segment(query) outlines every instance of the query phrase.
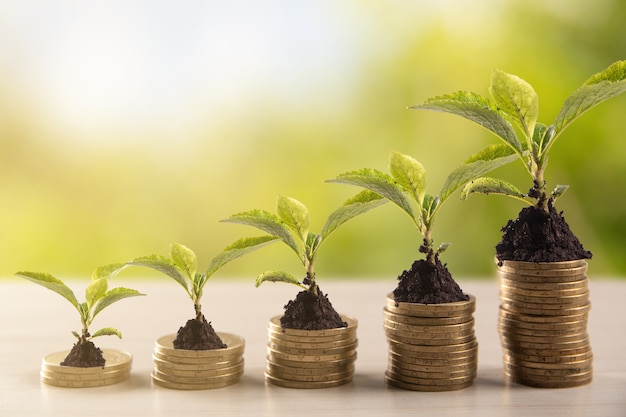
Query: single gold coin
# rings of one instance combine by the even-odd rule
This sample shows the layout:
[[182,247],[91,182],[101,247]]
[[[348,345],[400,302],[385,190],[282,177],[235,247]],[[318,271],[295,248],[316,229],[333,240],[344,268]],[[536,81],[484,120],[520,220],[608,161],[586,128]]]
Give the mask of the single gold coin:
[[502,260],[500,266],[500,261],[496,259],[497,268],[510,268],[516,270],[527,270],[534,271],[549,270],[547,271],[555,270],[559,270],[584,267],[588,264],[584,259],[568,261],[554,262],[528,262],[522,261]]
[[511,296],[520,296],[531,297],[538,299],[561,297],[582,296],[580,295],[589,294],[589,289],[587,285],[584,285],[579,288],[573,288],[557,290],[553,289],[552,290],[540,289],[526,289],[508,285],[504,283],[500,283],[500,291],[508,294]]
[[516,331],[534,331],[550,333],[558,335],[558,334],[562,333],[566,334],[574,332],[574,333],[583,331],[587,329],[587,319],[575,321],[571,321],[556,323],[542,323],[528,322],[520,320],[512,319],[500,314],[498,318],[498,322],[500,326],[505,326]]
[[421,363],[418,361],[434,361],[438,360],[443,361],[456,361],[473,359],[477,354],[477,349],[471,349],[463,351],[453,352],[425,352],[406,350],[399,346],[389,346],[389,353],[403,358],[401,359],[405,362],[409,362],[413,361],[416,363]]
[[330,356],[342,355],[356,350],[358,344],[356,340],[351,344],[346,346],[335,348],[298,348],[286,346],[279,342],[270,339],[267,346],[273,351],[289,355],[308,356],[319,356],[323,357]]
[[332,382],[352,377],[354,370],[352,369],[340,372],[330,373],[315,375],[307,375],[287,373],[283,372],[279,369],[275,368],[266,368],[265,374],[271,377],[287,381],[300,382]]
[[241,357],[234,357],[226,361],[217,362],[207,361],[206,363],[188,364],[183,364],[161,359],[153,354],[153,359],[155,366],[162,370],[169,369],[174,369],[182,371],[207,371],[219,369],[232,366],[243,359]]
[[587,321],[590,308],[578,312],[574,314],[564,315],[560,316],[556,315],[537,315],[521,313],[508,310],[503,306],[501,304],[499,311],[500,317],[514,321],[520,322],[546,324],[554,324],[563,325],[567,323]]
[[265,372],[265,377],[266,381],[278,386],[286,388],[303,389],[318,389],[329,388],[338,386],[346,384],[352,381],[352,375],[345,378],[332,381],[315,382],[313,381],[294,381],[286,379],[277,378],[266,373]]
[[406,325],[427,326],[436,326],[460,324],[473,320],[473,313],[467,313],[469,314],[450,317],[418,317],[401,314],[397,314],[390,311],[386,308],[383,309],[383,314],[385,321]]
[[581,369],[591,368],[593,361],[593,356],[591,355],[587,356],[586,358],[574,361],[554,363],[536,362],[524,360],[520,360],[519,358],[513,356],[505,355],[504,358],[504,362],[510,365],[517,366],[527,369],[555,370],[572,369],[578,370],[578,372],[582,372]]
[[464,376],[460,377],[445,378],[439,379],[425,378],[411,377],[395,373],[388,370],[384,373],[386,377],[398,381],[415,385],[434,386],[448,386],[461,385],[472,381],[475,379],[475,375]]
[[453,358],[442,358],[436,359],[426,358],[415,355],[408,356],[408,355],[399,354],[391,350],[389,351],[388,358],[389,362],[400,363],[410,368],[414,366],[418,367],[438,367],[447,366],[452,367],[463,366],[475,362],[478,356],[478,350],[476,349],[466,356]]
[[172,356],[164,354],[155,350],[152,357],[161,361],[168,362],[172,364],[181,365],[187,365],[194,366],[208,364],[212,363],[231,362],[236,362],[242,357],[241,354],[234,353],[234,354],[209,357],[192,357]]
[[216,382],[206,383],[191,383],[173,382],[159,378],[159,376],[155,375],[153,371],[152,376],[151,374],[153,384],[164,388],[180,390],[205,390],[221,388],[229,386],[239,382],[240,378],[228,378],[222,379]]
[[569,388],[576,387],[588,384],[592,382],[593,378],[592,374],[580,378],[570,379],[570,378],[553,381],[549,381],[542,378],[537,379],[523,375],[513,375],[505,373],[505,376],[512,382],[513,382],[533,387],[544,388]]
[[472,385],[473,381],[470,381],[465,383],[446,385],[428,385],[414,384],[401,381],[396,379],[392,376],[386,374],[385,379],[388,385],[398,388],[406,390],[418,391],[427,392],[436,392],[451,391],[463,389],[468,387]]
[[355,370],[354,362],[350,362],[339,365],[319,368],[309,368],[286,366],[281,364],[277,364],[268,360],[266,369],[272,374],[282,373],[292,375],[303,375],[315,376],[353,371]]
[[540,348],[541,349],[526,348],[514,345],[504,345],[502,346],[505,352],[513,356],[521,355],[536,356],[547,358],[558,358],[584,354],[591,352],[591,348],[590,344],[579,347],[559,348],[554,347]]
[[439,317],[450,317],[467,316],[475,311],[476,298],[471,294],[468,301],[434,304],[424,304],[418,303],[396,302],[392,293],[388,293],[386,300],[386,310],[392,313],[418,317],[434,318]]
[[177,335],[173,334],[164,336],[158,339],[155,344],[155,353],[158,352],[161,356],[183,358],[185,358],[178,361],[183,362],[187,359],[192,359],[191,363],[198,362],[195,358],[205,362],[207,358],[226,357],[234,357],[243,355],[244,351],[245,343],[244,339],[234,334],[220,332],[216,332],[220,338],[227,347],[225,348],[206,350],[197,350],[177,349],[172,345]]
[[357,337],[334,341],[325,341],[321,342],[311,341],[298,341],[286,340],[279,337],[273,337],[276,335],[271,332],[268,332],[269,339],[269,343],[291,348],[306,349],[331,349],[344,348],[357,343]]
[[593,358],[593,354],[591,350],[585,352],[573,355],[540,356],[529,355],[518,353],[505,351],[504,357],[513,362],[527,367],[530,364],[536,364],[536,366],[543,365],[549,366],[550,365],[560,366],[568,363],[577,362]]
[[499,274],[499,278],[500,284],[508,287],[525,290],[542,291],[554,291],[579,290],[588,289],[588,278],[585,277],[575,281],[557,282],[522,282],[507,278],[507,275]]
[[383,324],[384,328],[392,330],[412,333],[446,333],[451,334],[471,330],[473,331],[474,325],[474,320],[472,319],[464,323],[447,325],[413,325],[402,323],[400,323],[384,319]]
[[580,280],[586,278],[587,267],[574,269],[554,271],[537,271],[533,272],[529,271],[525,271],[521,272],[510,269],[502,268],[498,269],[497,273],[500,277],[519,282],[534,283],[560,283]]
[[282,356],[278,355],[274,352],[268,350],[267,360],[275,364],[294,368],[298,367],[303,368],[326,368],[344,365],[352,363],[355,361],[357,356],[356,351],[351,353],[349,356],[335,360],[303,361],[288,359]]
[[[524,300],[517,298],[511,298],[500,293],[500,300],[514,308],[520,308],[528,310],[570,310],[568,309],[583,307],[589,304],[589,297],[582,297],[575,299],[567,299],[563,298],[559,301],[552,302],[546,301],[533,302]],[[557,315],[563,315],[562,313]]]
[[290,354],[277,351],[268,346],[267,351],[273,358],[277,358],[289,361],[302,362],[322,362],[338,360],[350,358],[356,353],[356,349],[342,351],[337,353],[324,355],[316,355],[294,354]]
[[415,364],[404,360],[404,357],[400,356],[395,356],[389,355],[388,363],[389,367],[395,367],[414,371],[438,373],[453,372],[476,370],[477,364],[477,355],[472,357],[467,358],[455,364],[443,364],[435,365]]
[[470,342],[476,339],[473,332],[462,336],[452,335],[448,338],[443,338],[419,337],[401,336],[396,333],[385,331],[389,343],[393,342],[416,346],[454,346]]
[[[399,349],[406,352],[419,352],[420,355],[428,356],[430,354],[447,354],[451,353],[458,354],[469,352],[474,349],[477,345],[475,337],[467,342],[456,344],[434,346],[422,345],[414,345],[396,341],[392,339],[387,339],[390,348],[395,349]],[[434,355],[430,358],[435,358],[438,356]]]
[[433,380],[470,377],[476,377],[476,368],[472,368],[463,370],[451,370],[429,371],[410,369],[406,367],[389,364],[387,371],[404,377],[423,379],[433,379]]
[[583,332],[564,336],[549,335],[529,335],[517,333],[506,328],[500,328],[499,333],[500,331],[501,336],[506,338],[512,342],[540,343],[545,344],[559,345],[565,343],[575,343],[584,340],[588,341],[589,340],[587,332]]
[[347,327],[343,327],[321,330],[304,330],[287,328],[283,328],[280,323],[280,318],[283,316],[276,316],[271,318],[269,322],[269,329],[277,333],[280,333],[289,336],[304,336],[317,337],[321,338],[326,337],[342,337],[347,334],[354,335],[356,334],[356,330],[358,323],[354,317],[344,315],[340,315],[341,319],[349,325]]
[[42,359],[42,369],[52,372],[59,373],[82,374],[90,374],[106,372],[117,370],[130,370],[132,361],[132,356],[128,353],[110,349],[103,349],[102,351],[105,362],[104,367],[80,367],[64,366],[60,364],[69,353],[69,351],[59,352],[48,355]]
[[564,305],[568,306],[583,305],[589,301],[589,296],[590,294],[588,290],[580,293],[581,294],[554,296],[541,296],[523,295],[514,292],[510,292],[505,289],[501,288],[500,293],[500,298],[518,302],[531,303],[543,305]]

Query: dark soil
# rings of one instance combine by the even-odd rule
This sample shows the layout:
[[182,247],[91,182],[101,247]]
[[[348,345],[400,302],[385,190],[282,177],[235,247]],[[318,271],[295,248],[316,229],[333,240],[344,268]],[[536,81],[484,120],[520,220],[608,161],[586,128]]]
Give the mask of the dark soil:
[[502,229],[503,235],[501,242],[496,246],[496,257],[500,262],[504,260],[535,262],[558,262],[592,258],[592,253],[584,249],[581,243],[571,230],[564,218],[562,212],[558,213],[550,200],[549,205],[549,213],[535,206],[526,207],[520,211],[517,219],[509,221],[507,225]]
[[307,330],[321,330],[335,328],[346,327],[347,323],[344,322],[327,297],[318,286],[318,297],[307,291],[300,291],[294,300],[289,301],[285,308],[285,312],[281,319],[281,326],[285,328]]
[[202,321],[197,320],[196,318],[188,320],[184,326],[180,328],[173,343],[175,349],[196,350],[210,350],[223,348],[227,347],[213,329],[210,322],[207,322],[204,316],[202,316]]
[[87,341],[82,343],[77,342],[61,364],[63,366],[80,367],[84,368],[91,367],[104,367],[105,361],[101,350],[90,341]]
[[425,260],[421,260],[415,261],[409,271],[404,271],[398,278],[399,282],[397,287],[394,291],[394,298],[396,302],[404,302],[430,304],[435,304],[464,301],[470,300],[468,296],[464,293],[449,272],[445,264],[441,263],[437,256],[435,259],[435,265]]

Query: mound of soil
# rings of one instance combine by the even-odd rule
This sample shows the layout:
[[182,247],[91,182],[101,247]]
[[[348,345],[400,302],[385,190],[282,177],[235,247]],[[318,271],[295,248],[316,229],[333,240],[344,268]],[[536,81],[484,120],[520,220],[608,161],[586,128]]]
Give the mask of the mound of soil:
[[74,345],[70,352],[61,364],[62,366],[81,367],[85,368],[88,367],[104,367],[105,361],[101,350],[90,341],[87,341],[82,343],[78,342]]
[[396,302],[404,302],[430,304],[438,304],[443,303],[465,301],[469,300],[469,296],[465,294],[454,280],[445,265],[441,263],[437,256],[435,259],[435,265],[425,260],[419,260],[414,262],[410,270],[403,272],[398,278],[399,282],[397,287],[394,291],[394,298]]
[[581,243],[571,230],[564,218],[562,212],[558,213],[550,200],[548,213],[535,206],[522,208],[516,220],[510,220],[502,230],[503,234],[502,240],[496,247],[496,257],[500,262],[504,260],[535,262],[558,262],[592,258],[592,253],[584,249]]
[[210,350],[223,348],[227,347],[213,329],[210,322],[207,322],[204,316],[202,316],[202,321],[197,320],[196,318],[188,320],[185,325],[179,329],[177,336],[173,342],[174,348],[178,349],[193,350]]
[[318,286],[318,297],[307,291],[300,291],[294,300],[289,301],[287,305],[284,306],[285,312],[280,321],[283,328],[307,330],[320,330],[343,327],[347,326],[333,306],[327,297]]

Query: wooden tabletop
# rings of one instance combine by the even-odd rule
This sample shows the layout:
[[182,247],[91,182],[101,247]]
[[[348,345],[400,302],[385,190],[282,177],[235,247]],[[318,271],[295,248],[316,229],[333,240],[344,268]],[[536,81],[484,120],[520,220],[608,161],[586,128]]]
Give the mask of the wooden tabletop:
[[[265,383],[264,376],[268,321],[299,291],[295,286],[271,283],[255,288],[252,280],[215,278],[208,282],[203,299],[203,311],[216,330],[245,337],[245,372],[240,382],[230,387],[205,391],[179,391],[153,386],[150,377],[153,364],[151,355],[157,338],[177,331],[193,314],[193,305],[179,285],[163,276],[139,281],[117,277],[113,284],[138,289],[149,296],[125,300],[108,308],[98,316],[92,330],[112,326],[122,331],[124,338],[104,337],[95,340],[99,347],[126,351],[133,355],[131,378],[127,381],[106,387],[74,389],[53,387],[40,383],[39,374],[42,358],[51,353],[71,349],[74,339],[70,332],[80,328],[78,314],[65,299],[41,287],[15,278],[0,280],[2,330],[0,334],[0,416],[194,416],[198,415],[235,416],[411,416],[590,416],[626,416],[626,316],[623,312],[626,281],[593,279],[590,284],[592,305],[588,329],[594,355],[594,381],[589,385],[564,389],[540,389],[507,383],[503,374],[502,355],[497,329],[498,284],[496,280],[457,280],[465,292],[476,296],[475,330],[479,345],[478,376],[471,387],[459,391],[436,393],[405,391],[387,386],[384,380],[388,349],[382,325],[382,311],[387,293],[394,289],[395,279],[377,280],[340,279],[321,281],[321,286],[337,310],[358,319],[358,354],[353,382],[337,388],[306,390],[282,388]],[[69,283],[81,300],[86,282],[78,280]]]

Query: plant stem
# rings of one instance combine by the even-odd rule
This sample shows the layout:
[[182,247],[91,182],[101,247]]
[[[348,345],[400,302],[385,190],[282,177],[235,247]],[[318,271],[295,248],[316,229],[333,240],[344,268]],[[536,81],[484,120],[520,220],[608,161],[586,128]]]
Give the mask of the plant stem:
[[306,280],[309,286],[308,291],[317,297],[318,295],[318,287],[316,283],[315,276],[314,267],[312,262],[309,262],[307,267]]
[[200,322],[202,322],[202,317],[201,306],[199,302],[195,301],[194,303],[194,307],[196,315],[196,320]]

